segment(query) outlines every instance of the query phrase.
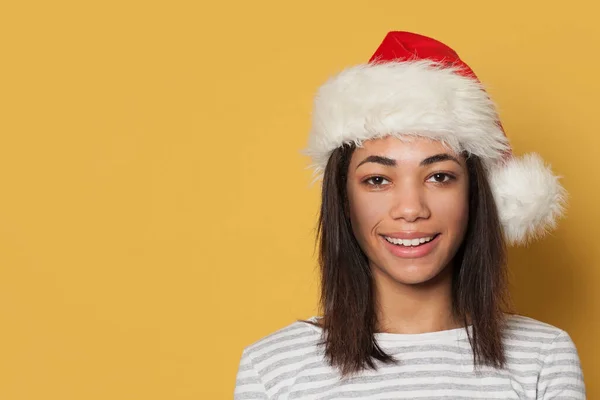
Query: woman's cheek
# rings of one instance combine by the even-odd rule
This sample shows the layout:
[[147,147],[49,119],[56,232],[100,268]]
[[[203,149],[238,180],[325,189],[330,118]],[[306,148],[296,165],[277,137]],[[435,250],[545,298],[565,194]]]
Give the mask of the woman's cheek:
[[351,200],[351,209],[353,218],[357,226],[356,226],[361,232],[361,236],[367,236],[384,218],[389,209],[389,201],[386,197],[376,193],[366,192],[354,196]]
[[433,217],[434,216],[441,221],[439,222],[445,221],[446,229],[454,231],[462,231],[466,225],[468,214],[468,195],[461,190],[458,190],[454,192],[449,192],[444,196],[440,196],[430,201],[430,205]]

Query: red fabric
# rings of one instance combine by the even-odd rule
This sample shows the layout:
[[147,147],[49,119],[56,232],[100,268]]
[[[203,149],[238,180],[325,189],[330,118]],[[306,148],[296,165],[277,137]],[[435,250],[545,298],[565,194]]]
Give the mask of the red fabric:
[[[392,31],[387,34],[382,42],[369,61],[371,63],[378,63],[394,61],[400,61],[428,59],[449,65],[459,67],[459,73],[464,76],[480,81],[470,67],[460,59],[458,55],[453,49],[441,42],[429,37],[411,32],[399,31]],[[508,157],[513,153],[510,149],[505,156]],[[506,134],[500,121],[498,121],[500,128]]]
[[372,63],[426,59],[444,63],[450,65],[458,66],[462,75],[477,79],[476,75],[467,64],[463,62],[455,51],[443,43],[429,37],[409,32],[397,31],[393,31],[388,33],[378,48],[369,61]]

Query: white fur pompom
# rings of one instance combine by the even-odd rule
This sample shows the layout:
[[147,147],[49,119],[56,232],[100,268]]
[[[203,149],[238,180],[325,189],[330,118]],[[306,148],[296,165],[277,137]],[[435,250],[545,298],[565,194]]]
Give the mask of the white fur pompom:
[[489,176],[492,190],[507,243],[511,245],[518,244],[525,244],[542,236],[557,226],[557,220],[564,214],[567,192],[559,182],[559,177],[555,176],[539,155],[535,153],[531,153],[519,158],[514,157],[492,169]]

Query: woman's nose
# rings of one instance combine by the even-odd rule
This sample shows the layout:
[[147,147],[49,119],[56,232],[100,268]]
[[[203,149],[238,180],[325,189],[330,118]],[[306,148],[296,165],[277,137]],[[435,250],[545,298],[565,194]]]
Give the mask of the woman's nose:
[[392,205],[390,210],[390,214],[393,219],[403,219],[409,222],[413,222],[421,218],[425,219],[430,217],[430,210],[427,204],[425,194],[423,190],[415,185],[404,185],[401,187],[397,187],[393,194]]

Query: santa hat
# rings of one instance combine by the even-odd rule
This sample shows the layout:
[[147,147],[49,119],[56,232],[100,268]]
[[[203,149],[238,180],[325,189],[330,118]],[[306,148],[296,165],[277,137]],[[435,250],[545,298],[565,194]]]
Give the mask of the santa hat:
[[567,194],[547,164],[535,152],[518,158],[513,155],[493,102],[474,73],[451,48],[432,38],[408,32],[389,32],[368,63],[347,68],[323,84],[315,97],[312,127],[307,148],[302,153],[311,157],[315,178],[321,178],[329,157],[334,150],[346,143],[354,143],[359,147],[365,140],[392,135],[398,137],[415,136],[426,137],[441,141],[458,153],[464,150],[481,158],[493,192],[505,238],[509,244],[522,244],[542,236],[556,226],[557,220],[563,213]]

